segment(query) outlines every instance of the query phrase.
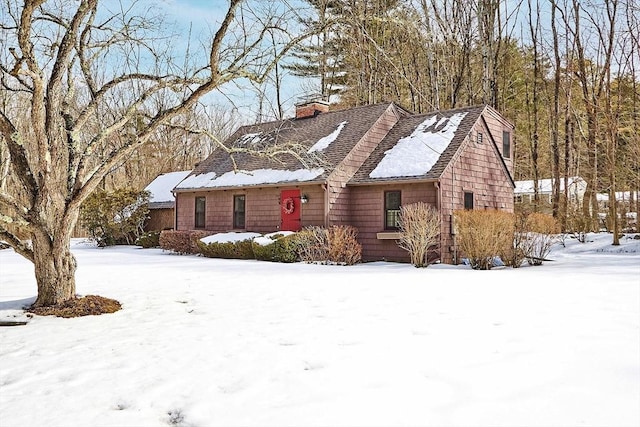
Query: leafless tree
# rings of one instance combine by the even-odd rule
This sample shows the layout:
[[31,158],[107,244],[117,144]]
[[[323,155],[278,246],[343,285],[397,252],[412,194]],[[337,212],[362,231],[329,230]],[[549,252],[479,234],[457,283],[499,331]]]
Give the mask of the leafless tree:
[[440,233],[440,216],[437,210],[432,206],[422,202],[401,206],[401,211],[399,220],[400,238],[398,245],[409,252],[412,264],[417,267],[423,267],[428,265],[428,251],[438,243],[438,237]]
[[[231,0],[204,52],[177,58],[171,49],[172,37],[154,38],[156,16],[136,15],[135,6],[95,0],[61,1],[33,0],[3,0],[0,12],[3,18],[0,30],[0,82],[3,93],[10,93],[11,99],[3,104],[0,113],[0,130],[3,160],[9,158],[10,172],[2,177],[4,183],[10,180],[13,185],[0,185],[0,238],[8,243],[20,254],[34,263],[38,294],[34,306],[48,306],[74,298],[76,261],[70,250],[70,239],[83,201],[99,186],[106,175],[147,144],[157,141],[160,131],[175,124],[211,91],[223,91],[227,85],[243,80],[261,82],[270,74],[278,60],[306,35],[293,34],[279,14],[287,13],[287,4],[269,9],[273,15],[258,15],[249,10],[249,4],[242,0]],[[272,46],[270,35],[278,33],[277,53],[265,55],[264,45]]]
[[[576,0],[572,0],[573,22],[569,23],[576,46],[576,73],[582,89],[582,98],[587,124],[585,135],[587,154],[587,165],[584,174],[587,185],[583,203],[583,214],[585,218],[592,218],[592,230],[597,228],[596,216],[598,209],[596,198],[596,194],[598,186],[598,142],[600,131],[600,123],[598,116],[601,111],[602,96],[605,89],[607,71],[610,67],[615,43],[618,0],[606,0],[598,5],[598,9],[591,9],[589,4]],[[583,28],[583,24],[589,26],[592,33],[596,32],[593,37],[589,37],[588,32]],[[591,61],[589,55],[590,50],[596,53],[596,57]],[[586,44],[591,40],[595,40],[594,45],[590,46]],[[597,12],[601,9],[602,13]]]

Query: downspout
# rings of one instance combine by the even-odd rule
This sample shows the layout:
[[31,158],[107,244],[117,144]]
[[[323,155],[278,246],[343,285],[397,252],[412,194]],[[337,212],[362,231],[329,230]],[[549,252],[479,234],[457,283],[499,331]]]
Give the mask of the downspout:
[[442,227],[444,220],[444,215],[441,208],[441,203],[440,203],[442,195],[441,193],[442,191],[439,181],[434,181],[434,185],[436,189],[436,208],[439,212],[441,228],[440,233],[440,263],[444,263],[444,255],[443,257],[444,249],[444,235]]
[[178,206],[178,202],[177,193],[174,191],[172,191],[172,193],[174,197],[174,220],[173,229],[176,230],[177,230],[177,224]]
[[325,183],[321,185],[321,187],[324,191],[324,224],[325,228],[329,228],[329,197],[328,190],[329,186],[326,180]]
[[457,244],[455,220],[454,209],[453,210],[455,199],[455,164],[457,160],[457,156],[453,159],[452,168],[452,179],[451,204],[450,225],[453,243],[453,259],[454,265],[458,265]]

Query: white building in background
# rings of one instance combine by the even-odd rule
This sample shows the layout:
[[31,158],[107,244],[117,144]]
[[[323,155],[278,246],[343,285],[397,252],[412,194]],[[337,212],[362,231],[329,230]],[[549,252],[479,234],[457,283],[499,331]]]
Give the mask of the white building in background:
[[[624,204],[625,207],[629,208],[631,201],[636,202],[640,195],[640,191],[632,191],[616,192],[615,194],[616,200],[620,203]],[[598,193],[596,196],[599,205],[601,209],[608,209],[609,205],[609,193]]]
[[[620,219],[623,212],[625,221],[626,219],[626,224],[622,224],[623,227],[628,226],[636,226],[635,231],[638,231],[637,225],[638,213],[638,198],[640,195],[640,191],[637,190],[633,191],[616,192],[615,197],[618,204],[618,216]],[[596,195],[599,208],[599,217],[604,220],[608,214],[609,204],[609,193],[599,193]]]
[[[534,189],[534,184],[533,180],[515,181],[514,197],[516,203],[533,203],[535,194]],[[582,203],[583,198],[586,190],[587,184],[585,180],[578,176],[568,178],[568,193],[570,203]],[[552,203],[552,198],[554,179],[540,179],[538,182],[538,188],[539,200],[543,203]],[[564,194],[564,179],[560,178],[560,191]]]

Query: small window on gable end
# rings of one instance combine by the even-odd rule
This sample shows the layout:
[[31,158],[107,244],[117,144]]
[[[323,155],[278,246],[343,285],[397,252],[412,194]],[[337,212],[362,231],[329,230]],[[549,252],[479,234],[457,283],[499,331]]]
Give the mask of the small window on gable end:
[[245,195],[235,195],[234,200],[233,225],[234,229],[245,229]]
[[194,222],[195,228],[205,228],[206,208],[206,197],[195,197],[195,220]]
[[503,131],[503,157],[506,158],[511,158],[511,149],[510,132],[506,131]]
[[477,135],[477,144],[482,144],[483,140],[483,134],[482,132],[478,132]]
[[396,230],[400,227],[398,222],[400,214],[401,198],[401,191],[388,191],[384,193],[385,201],[385,222],[384,226],[385,230]]
[[464,195],[464,209],[467,210],[472,210],[474,207],[474,196],[472,192],[465,192]]

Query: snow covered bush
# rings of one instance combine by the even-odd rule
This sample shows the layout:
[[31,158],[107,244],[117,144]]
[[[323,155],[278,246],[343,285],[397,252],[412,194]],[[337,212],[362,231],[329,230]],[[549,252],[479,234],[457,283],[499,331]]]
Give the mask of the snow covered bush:
[[401,235],[398,245],[409,252],[412,264],[416,267],[423,267],[428,265],[428,251],[438,243],[438,237],[440,233],[440,217],[438,212],[432,205],[422,202],[401,206],[399,221],[399,226]]
[[486,270],[493,268],[495,258],[501,254],[507,253],[513,245],[514,229],[514,214],[505,211],[489,210],[462,210],[454,212],[457,229],[456,239],[463,256],[467,258],[473,269]]
[[227,242],[212,242],[208,243],[198,240],[197,244],[199,251],[203,256],[211,258],[240,259],[253,259],[255,258],[252,245],[252,238],[247,239]]
[[87,230],[90,238],[95,241],[101,247],[119,244],[132,244],[143,232],[143,227],[148,215],[148,203],[150,195],[148,191],[138,191],[128,188],[122,188],[114,191],[97,190],[83,203],[80,213],[80,220]]
[[297,235],[293,233],[272,233],[253,240],[253,252],[257,260],[290,263],[299,261],[298,250],[298,242]]
[[160,233],[159,240],[160,248],[167,251],[171,251],[180,254],[196,254],[200,252],[197,243],[200,238],[205,237],[211,234],[211,232],[196,230],[185,231],[169,230],[165,230]]
[[135,244],[144,248],[152,248],[159,247],[159,241],[160,231],[150,231],[152,232],[147,232],[143,234],[137,238]]

